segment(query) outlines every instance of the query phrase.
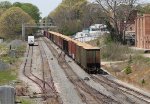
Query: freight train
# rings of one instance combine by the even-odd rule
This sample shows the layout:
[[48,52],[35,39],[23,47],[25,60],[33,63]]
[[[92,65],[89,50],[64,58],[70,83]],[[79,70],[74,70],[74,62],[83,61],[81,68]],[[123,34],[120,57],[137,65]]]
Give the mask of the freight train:
[[90,74],[92,74],[99,73],[101,64],[100,63],[100,48],[98,47],[94,47],[86,43],[84,43],[74,40],[73,39],[69,37],[56,32],[48,31],[44,31],[44,36],[51,40],[52,42],[58,46],[69,56],[87,72]]

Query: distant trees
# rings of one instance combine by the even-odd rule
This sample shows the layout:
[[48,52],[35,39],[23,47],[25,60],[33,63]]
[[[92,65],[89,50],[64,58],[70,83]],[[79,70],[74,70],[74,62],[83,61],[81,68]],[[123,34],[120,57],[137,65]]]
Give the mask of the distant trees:
[[9,8],[13,5],[8,1],[3,1],[1,2],[0,3],[0,16]]
[[[41,17],[40,18],[40,13],[38,8],[36,6],[29,3],[23,3],[17,2],[13,3],[13,4],[8,1],[4,1],[0,2],[0,37],[12,37],[21,35],[22,28],[20,27],[22,27],[22,23],[26,23],[35,24],[35,22],[38,23]],[[27,34],[28,32],[31,33],[32,31],[32,29],[27,29]]]
[[81,28],[81,22],[80,18],[83,12],[82,10],[83,6],[87,4],[86,0],[63,0],[61,4],[49,15],[54,21],[54,23],[58,26],[60,31],[65,34],[70,35],[74,34],[75,32],[80,30]]
[[15,2],[13,5],[13,6],[21,8],[21,9],[27,13],[34,19],[37,24],[41,18],[40,15],[40,13],[38,7],[34,5],[29,3],[25,3]]
[[10,37],[17,36],[15,35],[21,34],[21,29],[22,23],[28,23],[33,24],[35,23],[33,19],[26,13],[21,9],[18,7],[12,7],[8,9],[1,15],[0,20],[0,25],[1,23],[0,28],[0,33],[1,33],[0,35],[4,37],[8,37],[6,36]]
[[7,8],[7,9],[11,7],[13,5],[8,1],[4,1],[0,2],[0,8]]
[[99,5],[100,7],[108,18],[109,23],[107,24],[111,25],[112,29],[110,30],[113,30],[114,41],[118,41],[122,42],[123,32],[124,31],[120,31],[119,28],[120,28],[118,24],[120,20],[121,21],[126,22],[124,23],[124,27],[122,28],[126,28],[126,24],[129,20],[131,13],[134,9],[135,8],[134,4],[135,4],[137,0],[96,0],[96,1]]
[[136,8],[139,12],[139,13],[144,14],[150,14],[150,4],[147,4],[143,5],[137,5]]
[[22,9],[23,11],[27,13],[34,19],[37,24],[41,18],[40,15],[40,13],[38,7],[30,3],[23,3],[17,2],[13,3],[13,4],[8,1],[3,1],[1,2],[0,3],[0,15],[5,12],[5,11],[11,7],[18,7]]
[[67,35],[72,35],[77,32],[82,30],[82,29],[87,27],[94,23],[98,23],[102,20],[99,18],[100,14],[99,11],[98,6],[95,5],[97,4],[93,4],[86,1],[88,0],[63,0],[61,4],[51,13],[50,12],[49,18],[50,16],[53,20],[56,26],[57,25],[59,28],[60,32],[61,32]]

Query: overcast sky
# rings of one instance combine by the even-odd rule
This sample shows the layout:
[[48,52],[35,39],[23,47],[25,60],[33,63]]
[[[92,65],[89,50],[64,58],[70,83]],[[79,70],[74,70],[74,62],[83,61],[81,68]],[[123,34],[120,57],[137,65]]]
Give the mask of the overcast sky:
[[[6,0],[11,2],[13,2],[11,3],[18,2],[31,3],[37,6],[39,9],[41,13],[42,18],[43,17],[48,16],[48,14],[52,11],[60,4],[62,0]],[[138,0],[141,2],[150,2],[150,0]],[[0,0],[1,1],[7,1],[5,0]],[[88,1],[92,1],[94,0],[90,0]]]

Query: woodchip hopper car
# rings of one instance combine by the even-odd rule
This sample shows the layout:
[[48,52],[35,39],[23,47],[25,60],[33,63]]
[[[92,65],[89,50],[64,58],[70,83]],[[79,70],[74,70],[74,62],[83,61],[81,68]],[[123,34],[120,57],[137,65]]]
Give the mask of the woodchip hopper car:
[[87,72],[92,74],[94,73],[98,73],[100,70],[100,48],[96,47],[94,47],[86,43],[84,43],[74,40],[67,36],[63,35],[62,34],[50,31],[44,31],[44,36],[46,36],[48,38],[58,46],[68,55],[73,59]]

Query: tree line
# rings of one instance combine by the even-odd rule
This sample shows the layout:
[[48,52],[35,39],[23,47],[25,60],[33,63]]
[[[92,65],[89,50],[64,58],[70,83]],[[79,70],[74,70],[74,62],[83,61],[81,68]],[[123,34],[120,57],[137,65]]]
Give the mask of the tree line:
[[[6,38],[10,38],[16,36],[20,36],[21,34],[22,29],[21,28],[23,23],[27,23],[32,24],[38,23],[40,19],[41,19],[40,14],[38,7],[35,6],[35,5],[28,3],[23,3],[17,2],[13,3],[13,4],[8,1],[3,1],[1,2],[0,3],[0,25],[1,23],[0,28],[0,37]],[[32,33],[32,29],[27,29],[29,30],[28,33]]]
[[[136,0],[96,0],[92,3],[87,0],[63,0],[61,4],[52,12],[49,15],[49,17],[53,19],[54,24],[58,26],[59,30],[59,32],[64,33],[62,34],[72,35],[79,31],[80,31],[84,28],[86,28],[93,24],[97,23],[101,23],[106,24],[108,29],[110,32],[110,36],[113,41],[116,41],[123,42],[123,33],[124,31],[127,27],[127,23],[132,20],[133,16],[133,11],[137,11],[137,13],[141,14],[146,13],[150,13],[150,4],[140,4],[140,1]],[[121,27],[124,29],[120,29],[119,22],[123,22],[125,24]]]

